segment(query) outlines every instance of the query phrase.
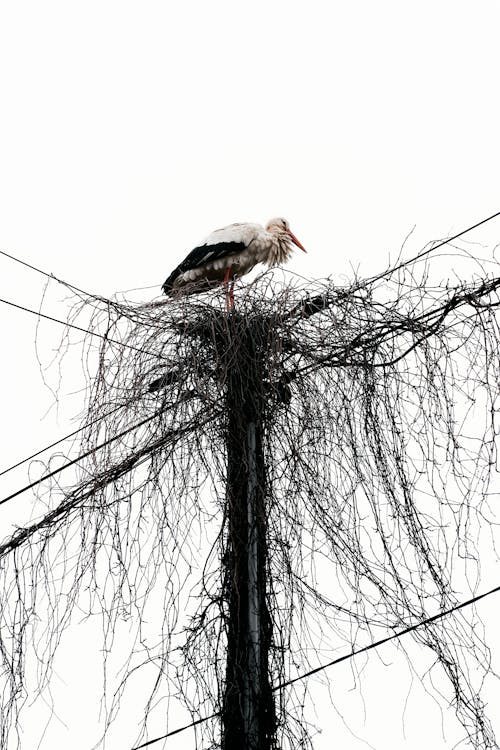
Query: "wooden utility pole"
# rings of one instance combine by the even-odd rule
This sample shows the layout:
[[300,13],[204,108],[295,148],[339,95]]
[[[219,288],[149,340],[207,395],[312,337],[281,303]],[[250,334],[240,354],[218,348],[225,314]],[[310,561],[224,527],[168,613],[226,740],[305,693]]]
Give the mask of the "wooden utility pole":
[[227,612],[227,665],[222,717],[223,727],[222,750],[270,750],[275,747],[276,714],[269,677],[269,655],[272,638],[272,627],[267,604],[266,587],[267,563],[266,470],[263,444],[265,425],[265,398],[263,385],[266,381],[265,355],[261,346],[262,320],[237,320],[234,312],[225,347],[227,362],[226,402],[227,410],[227,498],[228,558],[225,562],[225,579],[224,594]]

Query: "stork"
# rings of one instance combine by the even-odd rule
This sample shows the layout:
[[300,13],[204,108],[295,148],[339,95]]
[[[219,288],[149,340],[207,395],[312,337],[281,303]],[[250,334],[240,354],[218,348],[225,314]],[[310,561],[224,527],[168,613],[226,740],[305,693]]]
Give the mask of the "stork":
[[[264,227],[255,223],[235,223],[214,231],[199,246],[195,247],[167,278],[162,287],[163,292],[168,295],[173,295],[177,292],[187,294],[199,293],[208,289],[216,282],[222,282],[226,290],[226,307],[228,311],[234,307],[234,280],[249,272],[257,263],[265,263],[271,267],[288,261],[293,250],[292,243],[306,253],[306,250],[291,231],[288,222],[282,218],[273,218]],[[231,284],[228,292],[229,280]]]

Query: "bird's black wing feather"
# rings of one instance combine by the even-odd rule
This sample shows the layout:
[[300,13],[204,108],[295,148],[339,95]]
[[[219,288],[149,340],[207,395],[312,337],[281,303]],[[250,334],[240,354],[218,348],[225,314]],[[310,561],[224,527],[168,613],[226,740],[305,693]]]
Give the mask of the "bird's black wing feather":
[[163,292],[166,294],[171,290],[174,282],[177,277],[184,272],[201,266],[206,262],[215,260],[222,257],[228,257],[239,253],[243,251],[247,245],[243,242],[221,242],[214,244],[207,244],[194,248],[169,276],[164,283],[162,287]]

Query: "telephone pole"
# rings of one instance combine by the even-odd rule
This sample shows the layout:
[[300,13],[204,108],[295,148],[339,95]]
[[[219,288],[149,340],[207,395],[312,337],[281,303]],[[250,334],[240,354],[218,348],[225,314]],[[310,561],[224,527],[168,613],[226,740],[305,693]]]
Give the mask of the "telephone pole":
[[275,745],[276,715],[269,675],[269,654],[272,641],[272,628],[266,595],[267,573],[266,468],[264,445],[266,403],[263,385],[267,380],[265,354],[259,342],[267,319],[238,320],[235,313],[228,322],[228,338],[223,347],[228,360],[224,369],[227,374],[225,402],[227,410],[226,448],[227,452],[227,485],[226,504],[228,536],[224,591],[226,609],[227,649],[226,674],[222,716],[223,728],[222,750],[271,750]]

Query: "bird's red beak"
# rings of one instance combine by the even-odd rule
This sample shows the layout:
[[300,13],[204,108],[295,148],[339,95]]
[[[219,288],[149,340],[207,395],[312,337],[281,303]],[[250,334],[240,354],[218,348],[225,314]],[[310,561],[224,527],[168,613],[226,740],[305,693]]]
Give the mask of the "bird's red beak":
[[292,242],[304,252],[307,253],[307,252],[303,246],[295,236],[290,230],[286,230],[292,241]]

